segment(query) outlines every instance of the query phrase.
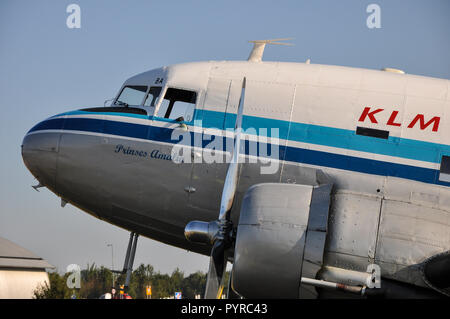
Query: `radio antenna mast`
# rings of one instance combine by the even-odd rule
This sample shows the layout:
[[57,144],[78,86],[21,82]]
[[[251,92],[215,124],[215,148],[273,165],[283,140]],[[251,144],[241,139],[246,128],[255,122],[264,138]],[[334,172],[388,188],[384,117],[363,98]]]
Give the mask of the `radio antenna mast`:
[[279,39],[258,40],[249,41],[249,43],[254,43],[254,45],[252,50],[248,58],[249,63],[250,62],[261,62],[264,51],[266,44],[283,45],[291,46],[294,44],[290,43],[280,42],[278,41],[288,41],[294,39],[292,38],[277,38]]

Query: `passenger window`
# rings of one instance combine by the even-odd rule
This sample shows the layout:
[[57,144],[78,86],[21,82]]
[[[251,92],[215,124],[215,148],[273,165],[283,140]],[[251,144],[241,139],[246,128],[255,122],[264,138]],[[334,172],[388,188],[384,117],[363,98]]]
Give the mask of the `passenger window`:
[[122,105],[126,106],[131,105],[141,105],[148,87],[146,86],[126,86],[122,91],[117,99],[115,103],[117,105]]
[[444,155],[441,160],[441,164],[439,178],[440,181],[449,182],[450,182],[450,157]]
[[149,93],[148,94],[144,103],[144,106],[153,107],[155,106],[156,101],[160,94],[162,88],[160,87],[150,87]]
[[187,123],[192,120],[196,102],[197,92],[185,90],[172,88],[168,88],[158,111],[157,117],[162,117],[170,119],[176,119],[182,116]]

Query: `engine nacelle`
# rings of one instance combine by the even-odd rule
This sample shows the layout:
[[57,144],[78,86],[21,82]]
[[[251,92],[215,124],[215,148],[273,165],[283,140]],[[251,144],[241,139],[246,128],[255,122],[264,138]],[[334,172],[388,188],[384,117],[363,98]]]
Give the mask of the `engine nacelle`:
[[255,185],[249,188],[243,199],[237,233],[235,248],[232,281],[232,288],[241,295],[247,298],[272,298],[276,296],[284,298],[315,297],[315,289],[308,286],[300,287],[302,275],[314,279],[323,262],[323,255],[326,237],[330,199],[330,195],[332,184],[324,184],[316,186],[308,185],[273,183]]

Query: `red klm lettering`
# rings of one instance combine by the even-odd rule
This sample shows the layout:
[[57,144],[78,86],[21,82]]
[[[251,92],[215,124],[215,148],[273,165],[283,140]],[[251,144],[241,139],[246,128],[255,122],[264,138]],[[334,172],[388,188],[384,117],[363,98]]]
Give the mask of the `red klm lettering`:
[[396,126],[401,126],[401,123],[395,123],[395,120],[399,111],[393,111],[387,123],[387,125]]
[[434,122],[433,126],[432,131],[437,132],[438,130],[439,125],[440,121],[440,117],[434,116],[431,120],[426,123],[425,122],[424,115],[422,114],[418,114],[411,122],[408,126],[408,128],[413,128],[418,121],[419,121],[421,131],[427,128],[428,126]]
[[374,115],[379,112],[383,111],[385,109],[377,109],[371,112],[370,111],[370,107],[366,107],[363,111],[359,119],[360,122],[364,122],[367,116],[370,120],[372,123],[378,123]]

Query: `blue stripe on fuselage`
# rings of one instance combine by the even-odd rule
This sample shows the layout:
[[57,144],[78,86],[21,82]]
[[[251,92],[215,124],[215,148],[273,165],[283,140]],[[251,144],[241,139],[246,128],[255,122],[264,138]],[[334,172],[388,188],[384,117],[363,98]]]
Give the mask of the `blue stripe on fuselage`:
[[[355,135],[353,131],[296,123],[291,123],[289,140],[342,148],[406,158],[421,160],[434,163],[439,162],[439,152],[450,152],[448,146],[444,145],[397,138],[383,140]],[[392,176],[449,186],[450,183],[441,182],[437,180],[438,170],[417,167],[410,165],[406,165],[320,151],[310,150],[300,148],[280,146],[280,158],[288,161],[335,168],[385,176]],[[41,130],[56,129],[74,130],[108,134],[171,143],[175,144],[179,141],[172,140],[173,129],[133,123],[108,120],[85,118],[51,118],[31,128],[30,132]],[[202,111],[195,114],[195,120],[203,119],[202,127],[214,128],[217,123],[219,128],[228,127],[235,119],[235,114],[222,114],[221,120],[218,111],[210,117],[211,111]],[[279,129],[281,139],[286,139],[288,132],[288,126],[282,121],[245,116],[243,129],[253,128],[275,127]],[[197,139],[202,141],[202,147],[207,147],[211,140],[205,139],[195,133]],[[194,139],[194,133],[190,132],[192,142]],[[224,138],[216,136],[215,138]]]
[[[266,128],[270,132],[270,128],[277,128],[279,131],[279,138],[293,141],[339,148],[390,156],[435,163],[440,163],[442,153],[450,156],[450,145],[441,144],[390,136],[386,140],[364,136],[356,135],[354,130],[349,130],[310,124],[299,123],[280,120],[244,115],[243,122],[243,130]],[[194,119],[190,122],[186,122],[187,125],[198,125],[196,121],[200,121],[203,128],[234,129],[236,114],[205,110],[195,110]],[[142,115],[137,114],[119,113],[110,113],[104,112],[98,113],[94,113],[83,111],[74,111],[58,115],[99,114],[146,119],[156,119],[160,121],[170,122],[170,120]],[[260,136],[264,136],[264,132],[257,132]]]
[[[280,139],[339,148],[404,158],[429,162],[434,163],[440,163],[440,152],[446,154],[450,154],[450,146],[446,145],[390,136],[387,140],[358,135],[356,135],[354,130],[348,130],[309,124],[300,123],[257,117],[245,115],[243,119],[243,129],[246,130],[252,128],[278,128]],[[199,110],[195,117],[202,120],[202,126],[208,128],[234,128],[236,114],[226,114],[225,122],[225,126],[223,126],[224,113],[212,111]],[[222,113],[222,119],[218,115]]]

